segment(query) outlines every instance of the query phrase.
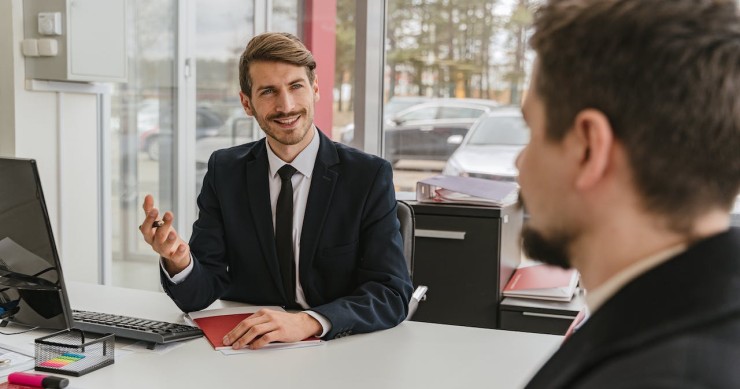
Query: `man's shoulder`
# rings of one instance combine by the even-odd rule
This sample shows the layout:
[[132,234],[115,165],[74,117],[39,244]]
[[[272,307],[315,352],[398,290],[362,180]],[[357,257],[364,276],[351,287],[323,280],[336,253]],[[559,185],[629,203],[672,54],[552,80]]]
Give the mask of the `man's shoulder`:
[[740,387],[740,371],[734,367],[740,357],[740,316],[733,315],[713,320],[700,327],[659,338],[622,352],[590,369],[576,387],[614,387],[608,383],[619,382],[626,387],[651,386],[658,383],[681,382],[685,384],[674,387]]
[[265,141],[263,137],[262,139],[255,141],[226,148],[215,150],[210,157],[217,163],[230,163],[236,161],[240,161],[253,156],[263,150]]

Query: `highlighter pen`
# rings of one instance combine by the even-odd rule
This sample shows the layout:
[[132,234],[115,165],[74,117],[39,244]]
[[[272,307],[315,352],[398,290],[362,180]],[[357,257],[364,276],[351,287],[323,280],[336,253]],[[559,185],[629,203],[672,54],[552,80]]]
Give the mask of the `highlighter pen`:
[[23,385],[42,388],[55,389],[61,389],[67,387],[69,383],[69,379],[48,375],[18,372],[15,372],[8,375],[8,383],[12,384]]

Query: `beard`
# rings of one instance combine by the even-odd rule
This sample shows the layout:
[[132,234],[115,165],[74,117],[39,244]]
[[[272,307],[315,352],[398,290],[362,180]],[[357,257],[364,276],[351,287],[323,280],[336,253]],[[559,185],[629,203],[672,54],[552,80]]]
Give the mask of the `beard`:
[[573,239],[570,234],[562,233],[557,234],[553,237],[546,237],[539,231],[528,225],[524,225],[521,232],[522,242],[522,248],[526,256],[531,259],[539,261],[546,264],[560,267],[568,270],[571,266],[568,254],[568,248]]
[[[307,135],[312,123],[307,117],[307,110],[303,110],[282,114],[271,115],[263,120],[257,120],[266,135],[272,138],[282,144],[288,146],[300,143],[305,137]],[[283,133],[280,128],[274,131],[270,126],[270,124],[273,120],[295,116],[298,115],[305,120],[305,125],[301,128],[297,128],[293,131],[289,133]]]
[[568,249],[574,239],[575,234],[565,231],[557,231],[551,234],[547,237],[540,231],[529,225],[526,219],[528,219],[523,198],[520,191],[519,196],[518,207],[524,209],[525,217],[525,221],[521,233],[521,242],[524,253],[528,258],[550,265],[557,266],[568,270],[571,266],[568,253]]

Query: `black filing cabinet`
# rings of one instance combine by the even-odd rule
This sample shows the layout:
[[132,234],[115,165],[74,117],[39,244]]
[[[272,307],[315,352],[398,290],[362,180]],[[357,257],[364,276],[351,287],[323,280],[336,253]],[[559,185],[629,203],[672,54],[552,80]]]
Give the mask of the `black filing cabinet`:
[[438,204],[411,202],[416,220],[413,279],[414,285],[425,285],[429,287],[425,300],[420,304],[412,320],[417,321],[487,328],[498,328],[498,305],[502,298],[501,291],[521,259],[519,236],[522,223],[522,211],[513,205],[500,208],[464,205]]
[[569,302],[550,301],[533,299],[515,298],[505,298],[500,305],[500,329],[516,331],[530,332],[559,335],[564,335],[577,315],[585,306],[585,294],[579,290]]

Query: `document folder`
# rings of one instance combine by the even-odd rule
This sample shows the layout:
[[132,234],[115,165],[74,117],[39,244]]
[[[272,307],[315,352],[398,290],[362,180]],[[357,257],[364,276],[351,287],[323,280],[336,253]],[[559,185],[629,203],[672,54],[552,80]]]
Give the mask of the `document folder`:
[[431,203],[449,203],[478,205],[500,207],[516,202],[518,197],[518,185],[515,183],[468,177],[437,175],[417,182],[416,193],[417,201]]

